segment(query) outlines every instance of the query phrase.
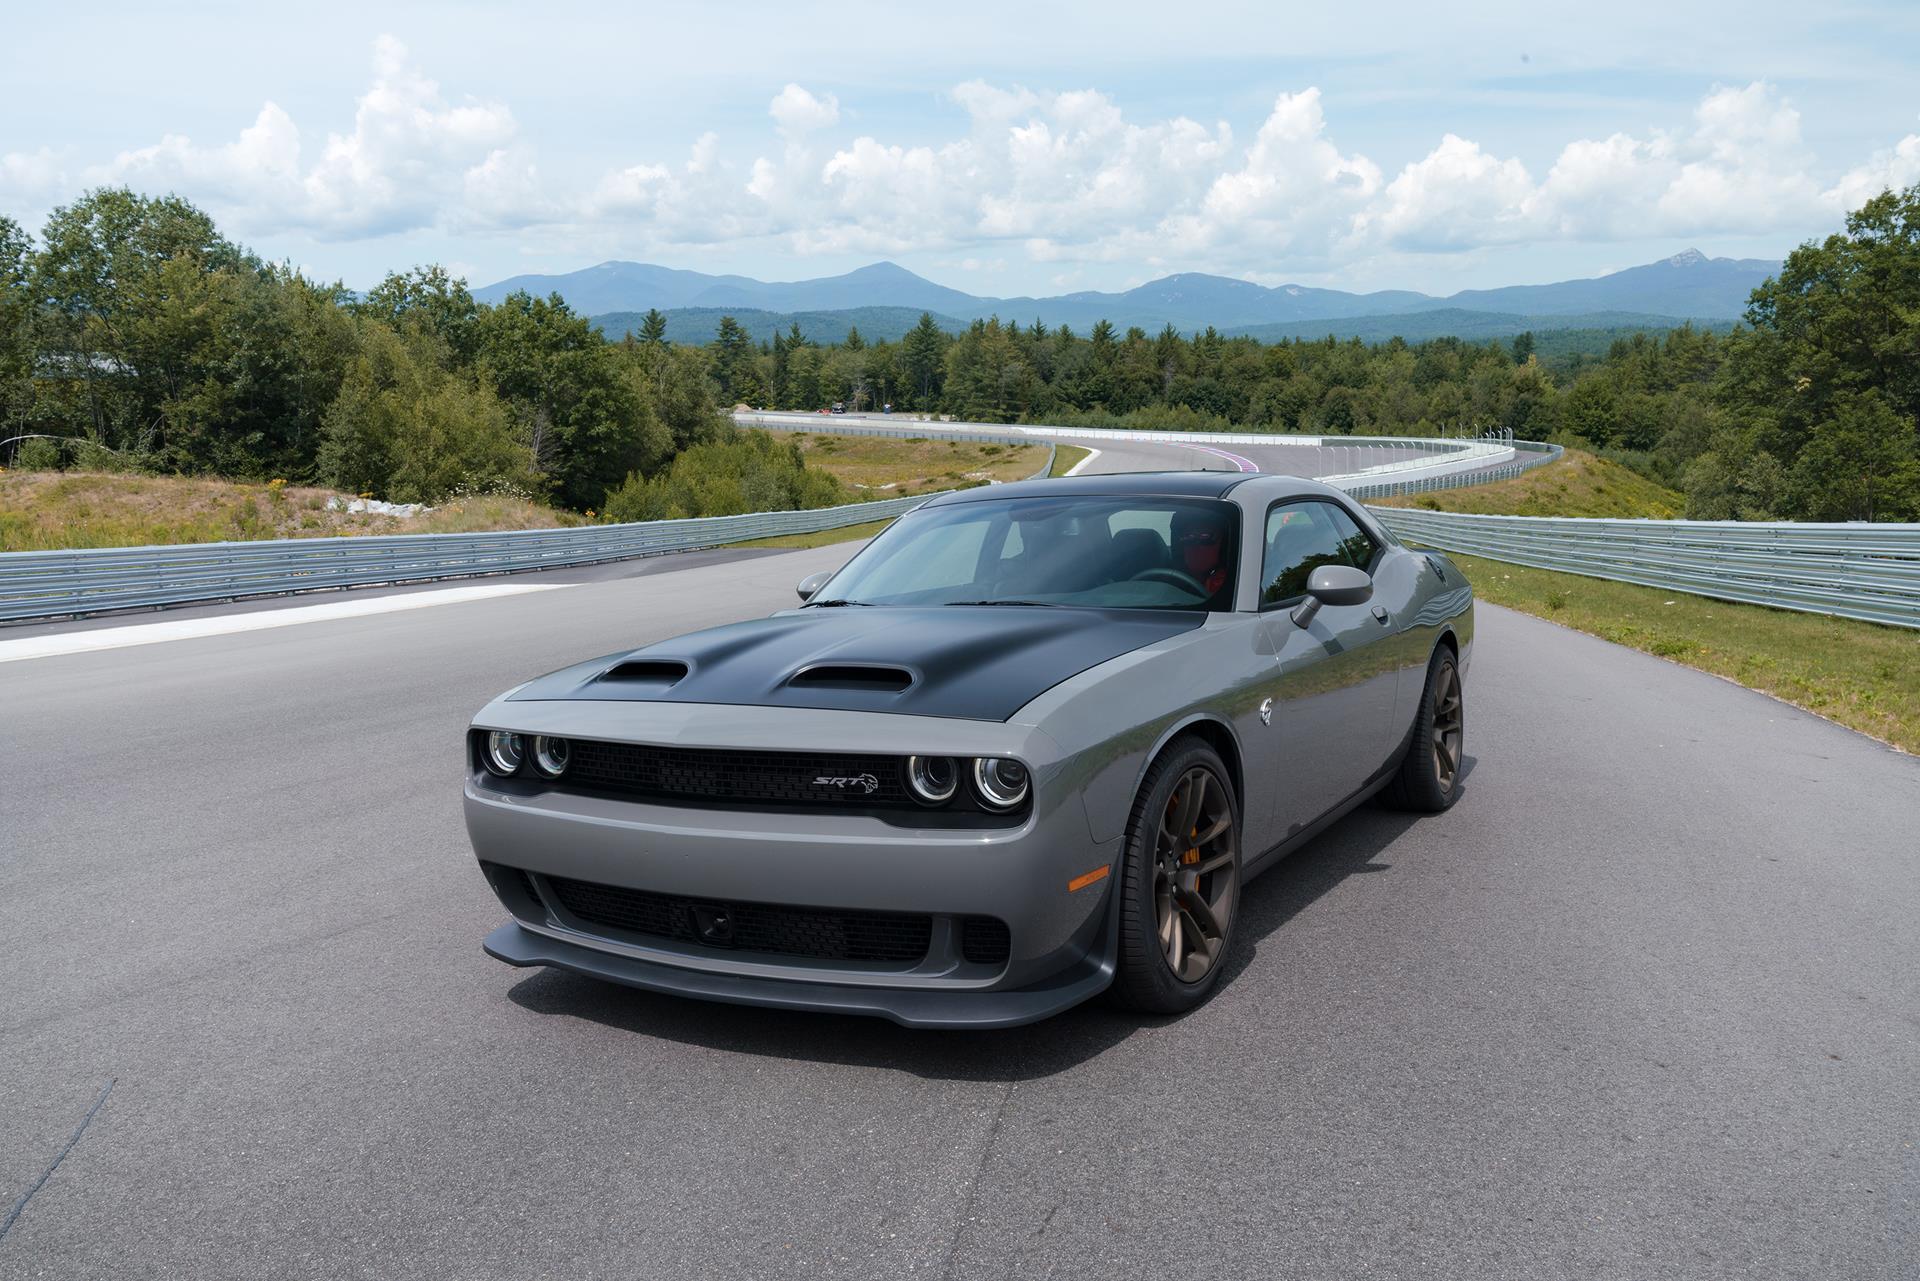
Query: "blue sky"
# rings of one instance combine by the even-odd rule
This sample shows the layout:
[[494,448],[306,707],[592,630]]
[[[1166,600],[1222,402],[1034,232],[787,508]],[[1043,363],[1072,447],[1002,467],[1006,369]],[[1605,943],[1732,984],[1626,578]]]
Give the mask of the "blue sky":
[[350,0],[321,7],[34,6],[9,15],[0,49],[0,211],[35,229],[50,208],[104,182],[188,196],[261,253],[360,287],[416,262],[443,261],[479,284],[527,270],[568,270],[615,257],[779,279],[831,274],[884,257],[971,292],[1007,295],[1128,286],[1180,269],[1354,289],[1409,287],[1432,292],[1596,274],[1697,247],[1712,255],[1770,257],[1834,228],[1866,192],[1920,181],[1920,7],[1909,5],[1502,5],[1471,15],[1440,5],[793,5],[674,6],[363,4]]

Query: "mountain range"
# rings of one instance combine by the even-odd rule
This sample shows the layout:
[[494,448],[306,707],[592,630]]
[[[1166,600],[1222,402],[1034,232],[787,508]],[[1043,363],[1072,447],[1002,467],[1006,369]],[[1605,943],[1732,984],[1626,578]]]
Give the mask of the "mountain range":
[[703,325],[723,314],[755,313],[755,317],[805,315],[814,324],[834,325],[833,314],[864,309],[887,313],[882,330],[895,330],[895,313],[931,312],[946,326],[996,315],[1004,319],[1086,328],[1103,318],[1121,329],[1137,325],[1153,333],[1169,323],[1183,332],[1204,328],[1262,336],[1369,335],[1398,328],[1404,337],[1433,336],[1436,323],[1460,325],[1435,313],[1498,315],[1498,322],[1468,320],[1470,329],[1605,327],[1731,320],[1742,315],[1751,290],[1779,268],[1770,260],[1713,258],[1691,248],[1667,259],[1594,278],[1464,291],[1443,298],[1402,289],[1360,293],[1297,285],[1264,286],[1232,278],[1190,272],[1166,276],[1122,292],[1080,292],[1048,297],[983,298],[937,284],[888,261],[836,276],[790,282],[765,282],[739,275],[715,275],[642,263],[612,261],[566,274],[517,276],[473,291],[479,301],[497,302],[513,292],[559,293],[575,311],[603,320],[608,333],[623,333],[630,314],[657,308]]

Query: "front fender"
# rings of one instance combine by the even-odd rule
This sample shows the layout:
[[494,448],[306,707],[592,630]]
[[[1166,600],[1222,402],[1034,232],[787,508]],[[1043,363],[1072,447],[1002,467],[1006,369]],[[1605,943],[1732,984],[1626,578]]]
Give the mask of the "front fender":
[[[1066,681],[1021,710],[1013,721],[1043,726],[1063,751],[1063,781],[1081,792],[1091,839],[1099,844],[1123,835],[1137,790],[1153,760],[1177,734],[1205,723],[1231,743],[1235,758],[1256,719],[1273,656],[1259,652],[1261,634],[1256,616],[1226,614],[1211,620],[1204,628],[1117,658]],[[1246,780],[1240,777],[1243,820],[1251,822],[1260,811],[1257,800],[1246,795]]]

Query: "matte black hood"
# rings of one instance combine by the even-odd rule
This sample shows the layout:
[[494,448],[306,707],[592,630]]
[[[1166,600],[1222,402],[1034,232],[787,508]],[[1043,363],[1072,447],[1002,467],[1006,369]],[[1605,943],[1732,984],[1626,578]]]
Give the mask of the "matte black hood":
[[1130,651],[1199,627],[1206,616],[1199,612],[956,606],[935,608],[857,607],[816,608],[710,629],[571,667],[535,680],[511,695],[513,701],[569,699],[660,701],[820,708],[1004,721],[1042,692],[1074,675]]

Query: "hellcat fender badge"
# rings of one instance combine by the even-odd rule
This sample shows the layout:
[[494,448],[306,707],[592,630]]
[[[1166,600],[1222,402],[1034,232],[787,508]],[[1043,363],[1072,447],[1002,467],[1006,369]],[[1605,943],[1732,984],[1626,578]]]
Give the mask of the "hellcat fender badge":
[[1273,701],[1270,697],[1263,700],[1259,708],[1259,716],[1263,725],[1271,725],[1273,706]]

